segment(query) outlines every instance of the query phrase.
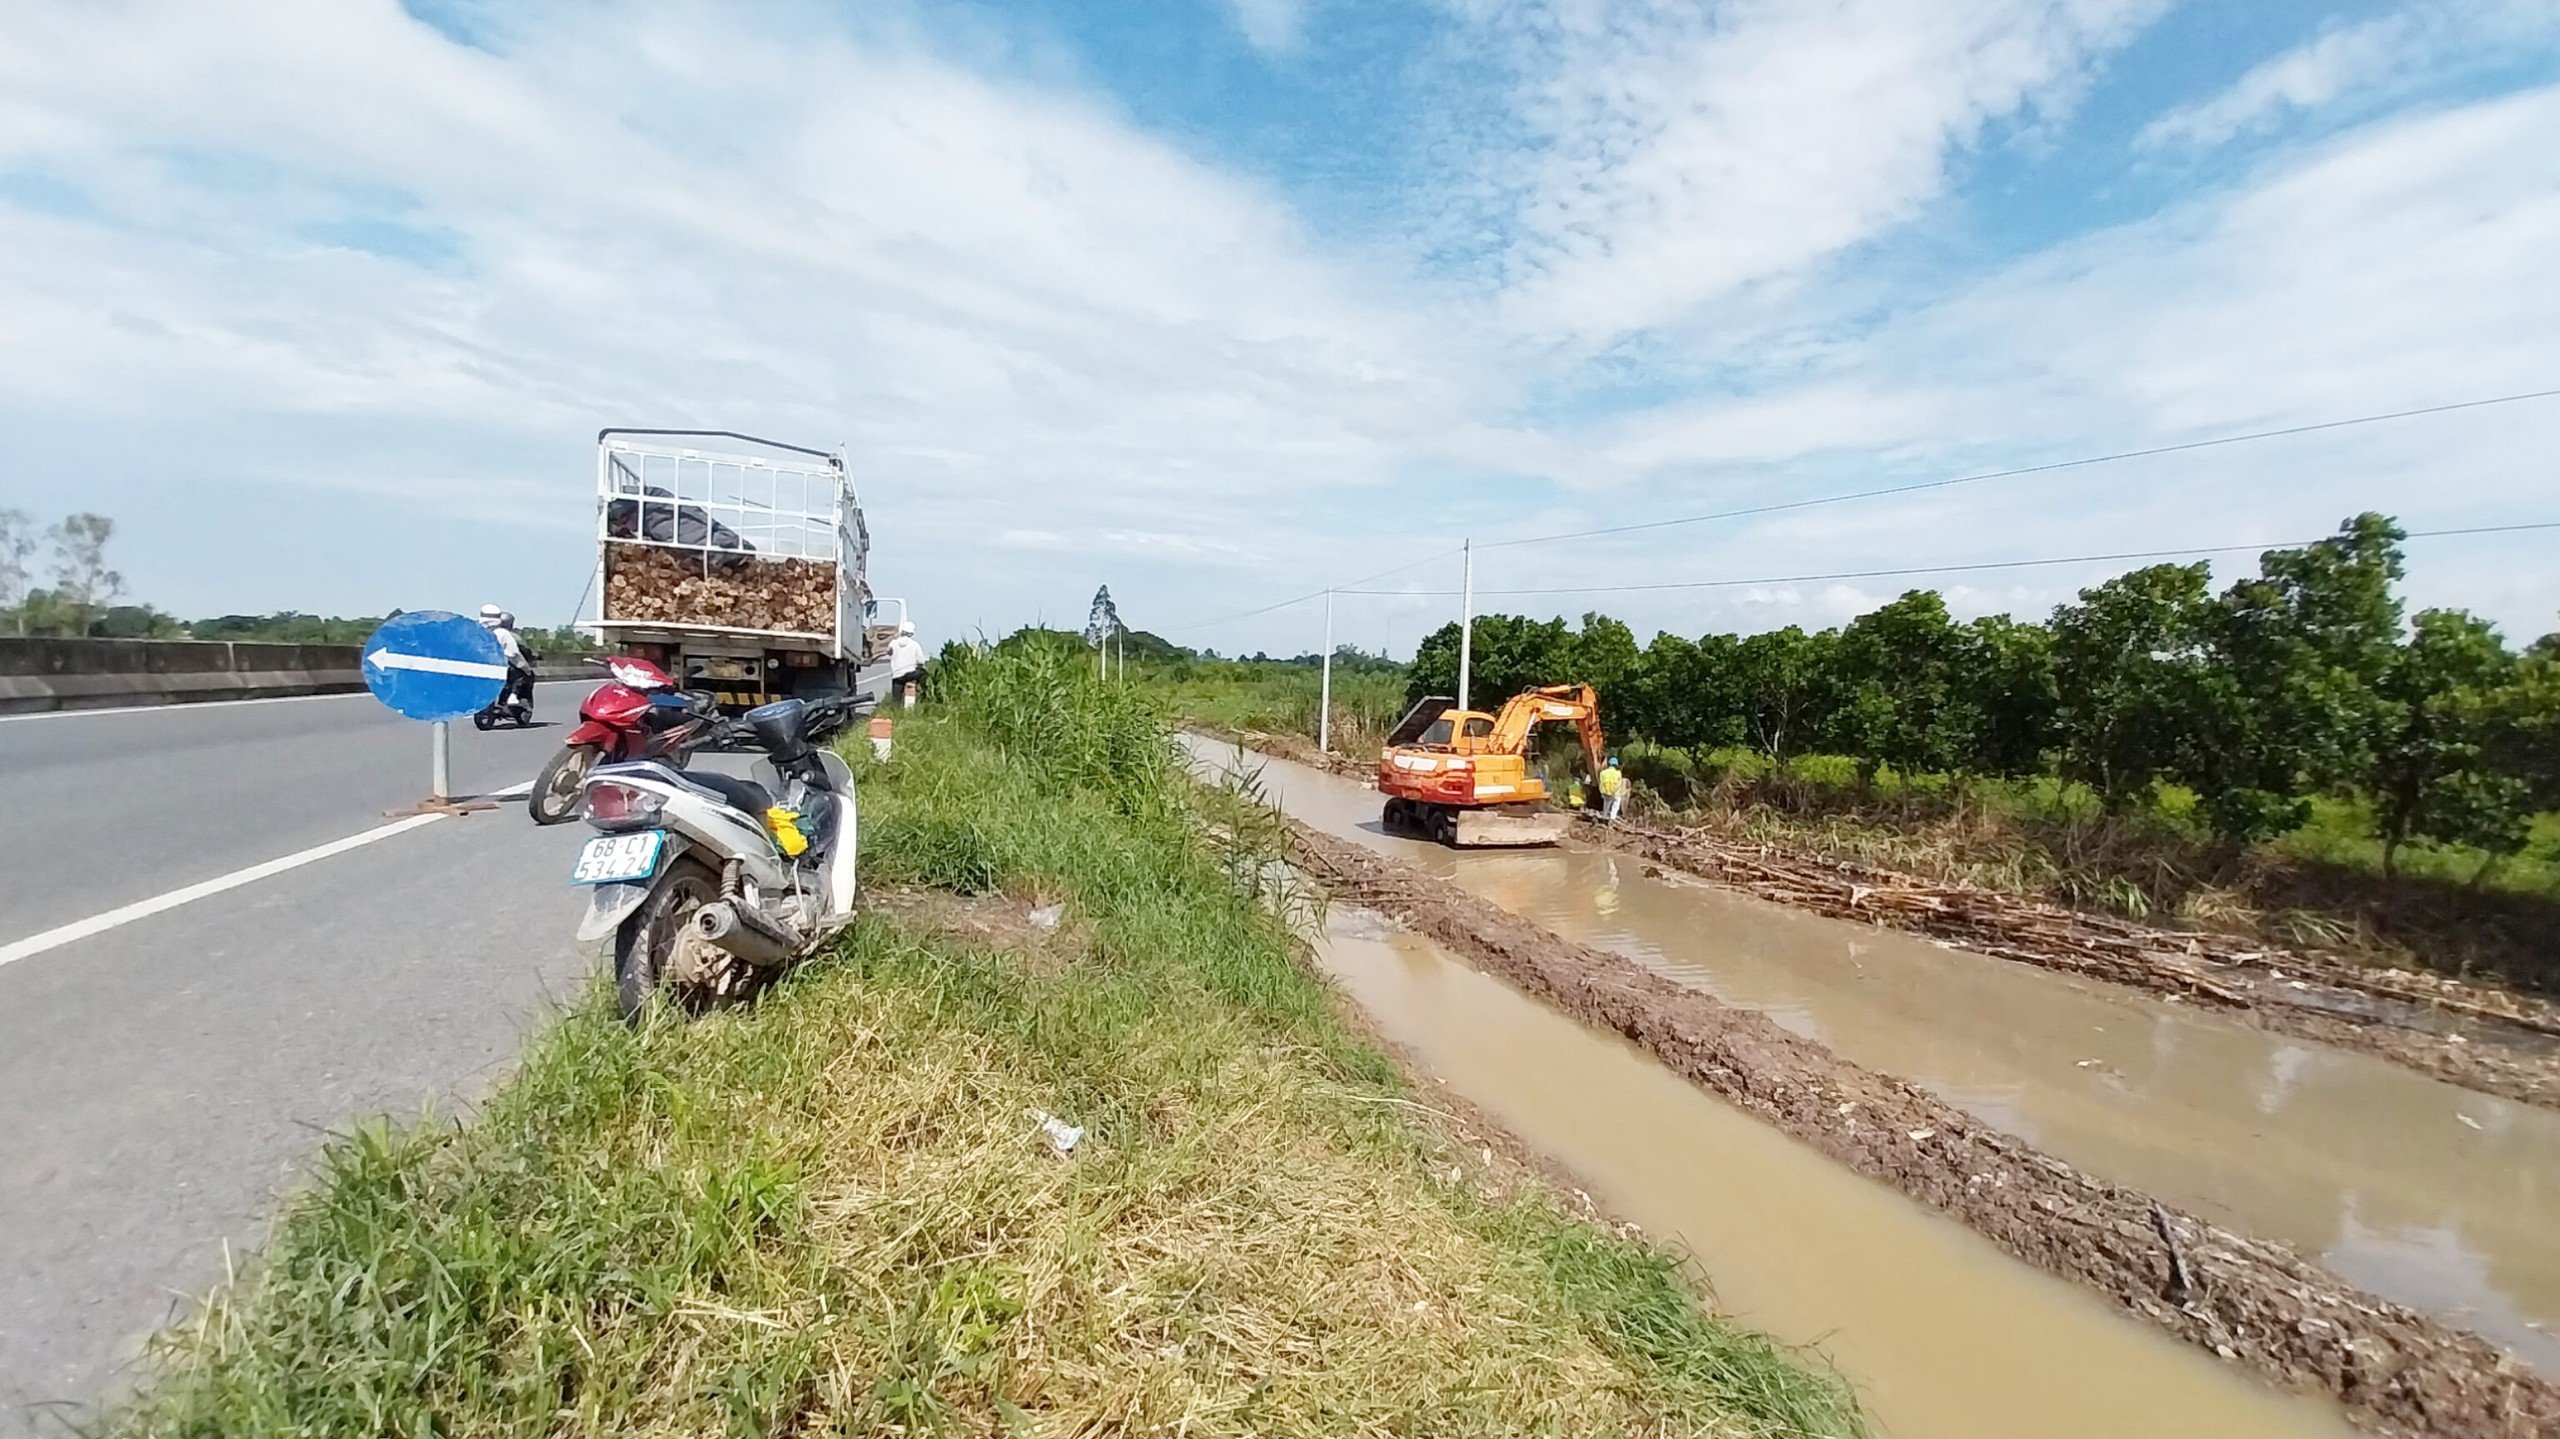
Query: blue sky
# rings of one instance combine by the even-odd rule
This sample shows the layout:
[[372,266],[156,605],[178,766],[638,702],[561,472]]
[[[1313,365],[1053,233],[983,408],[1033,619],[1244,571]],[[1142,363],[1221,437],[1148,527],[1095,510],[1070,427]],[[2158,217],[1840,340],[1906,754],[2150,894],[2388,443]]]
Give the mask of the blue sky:
[[[566,619],[585,579],[592,433],[604,424],[703,425],[848,447],[872,517],[879,587],[909,597],[929,639],[1080,617],[1106,581],[1129,621],[1223,649],[1313,649],[1318,605],[1226,618],[1455,546],[1755,505],[2560,384],[2560,0],[2307,4],[2140,0],[1204,0],[738,5],[354,0],[325,7],[177,0],[18,5],[0,41],[0,507],[110,512],[133,593],[178,613],[506,603],[540,623]],[[1547,613],[1602,606],[1649,632],[1835,623],[1921,580],[1776,581],[1774,577],[2301,538],[2370,507],[2424,529],[2560,518],[2560,401],[2542,401],[1872,501],[1484,554],[1482,589],[1772,578],[1718,589],[1486,600]],[[2478,609],[2521,639],[2560,626],[2560,543],[2549,533],[2413,543],[2411,599]],[[1951,574],[1957,610],[2039,613],[2115,565]],[[1341,599],[1340,638],[1405,651],[1453,605],[1421,592]],[[1375,586],[1438,592],[1457,580],[1444,559]]]

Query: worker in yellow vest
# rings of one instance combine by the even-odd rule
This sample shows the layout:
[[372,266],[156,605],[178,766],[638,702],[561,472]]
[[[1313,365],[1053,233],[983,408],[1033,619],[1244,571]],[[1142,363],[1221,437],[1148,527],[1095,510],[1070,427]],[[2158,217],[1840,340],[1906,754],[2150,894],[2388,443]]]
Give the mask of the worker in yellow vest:
[[1627,781],[1615,756],[1610,756],[1597,780],[1602,802],[1602,819],[1606,822],[1615,822],[1623,806],[1626,794]]

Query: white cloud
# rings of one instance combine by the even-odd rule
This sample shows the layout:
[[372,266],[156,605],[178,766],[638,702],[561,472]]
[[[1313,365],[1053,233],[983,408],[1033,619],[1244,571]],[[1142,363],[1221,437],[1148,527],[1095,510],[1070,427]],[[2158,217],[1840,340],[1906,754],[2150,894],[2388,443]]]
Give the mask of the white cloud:
[[1741,0],[1706,7],[1636,0],[1476,0],[1460,5],[1516,75],[1515,117],[1527,143],[1493,156],[1478,199],[1511,234],[1500,255],[1513,319],[1528,330],[1602,340],[1668,322],[1756,283],[1784,280],[1914,217],[1946,188],[1951,154],[1980,142],[1996,121],[2068,108],[2092,65],[2159,7],[2153,0],[1839,0],[1824,5]]
[[[311,8],[172,0],[159,6],[18,5],[0,34],[0,176],[47,176],[80,204],[0,207],[0,420],[14,441],[0,502],[51,512],[96,501],[123,519],[137,590],[175,609],[372,608],[544,588],[565,602],[585,573],[586,439],[603,423],[705,424],[849,445],[872,511],[882,577],[936,634],[1071,610],[1106,578],[1135,623],[1171,631],[1478,538],[1587,528],[2552,383],[2550,335],[2560,334],[2560,90],[2405,115],[2266,157],[2225,190],[1927,292],[1854,255],[1943,198],[1955,158],[2012,125],[2057,116],[2147,8],[2110,3],[1469,3],[1474,34],[1497,42],[1528,139],[1465,155],[1508,269],[1471,301],[1309,231],[1277,192],[1158,139],[1074,84],[964,63],[873,12],[655,4],[617,12],[509,6],[487,51],[454,44],[382,0]],[[2445,524],[2544,513],[2560,411],[2521,408],[1549,549],[1479,552],[1483,587],[1780,576],[2308,535],[2367,505]],[[1836,622],[1919,577],[1610,597],[1637,629]],[[2482,607],[2520,632],[2548,628],[2560,583],[2535,542],[2420,553],[2414,597]],[[1956,605],[2038,611],[2121,565],[1976,575]],[[1450,607],[1424,595],[1344,605],[1345,635],[1414,637]],[[1315,646],[1310,606],[1186,638],[1292,652]],[[1652,403],[1592,418],[1611,384]],[[1454,560],[1388,582],[1453,586]]]
[[[852,445],[889,565],[976,542],[998,513],[1167,565],[1226,555],[1256,495],[1378,485],[1469,421],[1476,396],[1499,392],[1466,357],[1462,322],[1418,313],[1357,263],[1325,258],[1274,195],[1185,156],[1078,93],[972,73],[909,41],[853,34],[802,11],[750,28],[730,9],[653,6],[600,26],[587,11],[511,10],[495,53],[459,46],[383,1],[311,8],[192,3],[17,8],[0,44],[0,168],[59,174],[87,192],[96,214],[62,216],[0,206],[0,393],[17,423],[64,435],[115,429],[242,442],[192,459],[198,484],[323,483],[573,530],[585,501],[579,439],[604,423],[708,424]],[[452,262],[428,267],[316,237],[321,226],[389,217],[433,224]],[[444,562],[421,554],[407,579],[422,588]],[[1021,592],[1036,576],[1001,571],[989,583]],[[544,566],[575,573],[575,555],[545,549]],[[135,545],[150,544],[148,516],[127,516]]]
[[[1807,376],[1726,400],[1669,404],[1547,437],[1557,451],[1589,450],[1614,467],[1593,471],[1621,489],[1607,502],[1527,518],[1503,534],[1555,532],[1813,496],[2560,385],[2548,337],[2560,333],[2560,273],[2536,259],[2560,250],[2560,86],[2366,126],[2288,155],[2228,189],[2031,257],[1832,349]],[[2368,507],[2422,529],[2560,517],[2548,456],[2560,451],[2560,401],[2539,401],[1728,522],[1496,553],[1480,584],[1517,584],[1527,568],[1610,581],[1802,575],[2208,545],[2266,545],[2310,539]],[[1829,624],[1908,586],[1944,586],[1961,615],[2003,609],[2036,616],[2131,561],[2039,569],[1610,597],[1638,629]],[[2560,626],[2560,587],[2547,534],[2412,543],[2411,604],[2470,606],[2524,638]],[[2242,552],[2213,559],[2225,578],[2254,565]]]
[[2546,47],[2560,36],[2560,5],[2548,0],[2436,0],[2353,24],[2333,25],[2311,40],[2255,66],[2223,92],[2158,118],[2139,134],[2137,144],[2148,149],[2182,145],[2211,147],[2278,125],[2296,113],[2321,109],[2352,93],[2485,54],[2514,59],[2516,46]]
[[1254,47],[1268,55],[1289,56],[1298,53],[1303,46],[1312,0],[1225,0],[1237,26]]

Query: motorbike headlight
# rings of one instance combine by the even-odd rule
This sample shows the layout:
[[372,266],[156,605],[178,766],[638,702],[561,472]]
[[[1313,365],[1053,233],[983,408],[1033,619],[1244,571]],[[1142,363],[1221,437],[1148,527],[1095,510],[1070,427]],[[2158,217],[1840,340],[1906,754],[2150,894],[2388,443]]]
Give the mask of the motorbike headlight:
[[585,815],[592,826],[607,831],[646,828],[657,823],[665,804],[665,797],[655,792],[608,780],[590,783],[585,792]]

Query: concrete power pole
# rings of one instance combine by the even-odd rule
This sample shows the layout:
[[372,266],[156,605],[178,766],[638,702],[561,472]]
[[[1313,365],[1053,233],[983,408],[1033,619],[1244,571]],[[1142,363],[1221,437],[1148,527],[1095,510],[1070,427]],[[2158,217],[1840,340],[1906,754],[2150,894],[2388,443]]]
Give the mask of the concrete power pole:
[[1463,711],[1469,709],[1472,645],[1472,557],[1471,538],[1463,543],[1464,566],[1462,588],[1462,623],[1458,683],[1457,708]]
[[1319,753],[1329,753],[1330,679],[1334,648],[1333,611],[1333,591],[1327,590],[1325,597],[1324,647],[1321,665],[1319,727]]

